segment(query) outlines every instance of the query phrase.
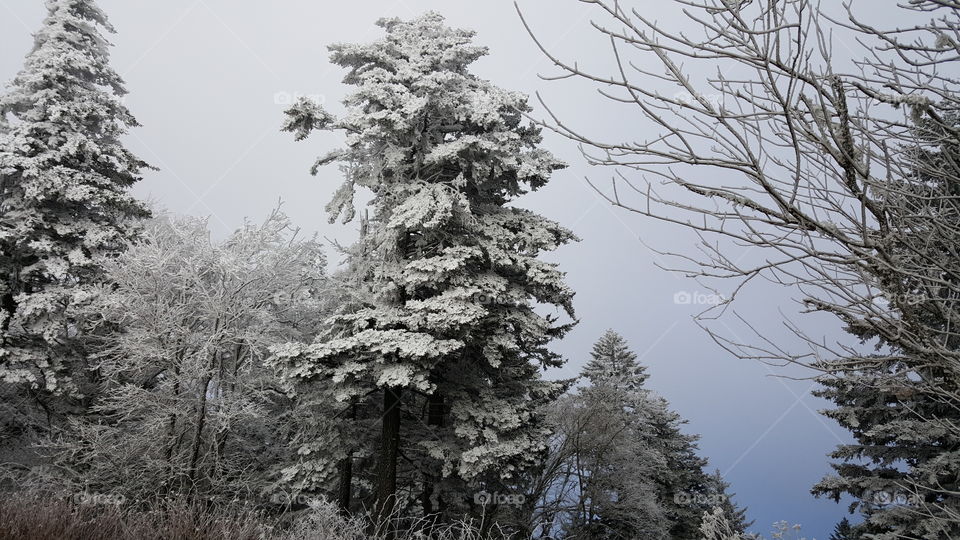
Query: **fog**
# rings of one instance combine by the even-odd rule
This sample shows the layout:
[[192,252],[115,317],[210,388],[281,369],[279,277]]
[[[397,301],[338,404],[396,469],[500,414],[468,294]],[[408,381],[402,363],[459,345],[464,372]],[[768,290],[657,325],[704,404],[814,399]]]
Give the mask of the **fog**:
[[[348,2],[189,0],[142,1],[100,0],[117,31],[112,62],[128,83],[127,104],[142,125],[126,139],[131,150],[156,167],[135,190],[137,194],[172,212],[208,216],[217,235],[224,235],[247,219],[262,220],[278,203],[304,231],[345,243],[355,237],[357,224],[329,224],[323,208],[337,183],[335,166],[310,177],[309,168],[317,156],[339,144],[333,135],[316,136],[300,143],[280,130],[285,106],[298,95],[312,96],[334,112],[341,110],[343,72],[327,60],[326,46],[330,43],[368,41],[381,35],[374,23],[379,17],[412,17],[426,10],[439,10],[452,25],[477,30],[477,41],[491,50],[476,66],[477,73],[504,88],[540,95],[562,119],[584,130],[611,138],[642,138],[630,120],[605,102],[594,89],[578,81],[547,82],[537,75],[552,73],[550,62],[537,50],[510,1],[477,2],[426,0]],[[602,185],[613,171],[588,167],[574,144],[548,132],[546,146],[570,164],[545,189],[525,197],[520,203],[574,230],[583,241],[563,248],[551,257],[568,272],[568,283],[577,293],[575,305],[581,324],[554,348],[569,360],[566,367],[552,376],[572,376],[587,359],[591,344],[608,327],[624,334],[650,371],[649,386],[664,396],[689,423],[687,431],[701,434],[700,451],[724,474],[759,531],[768,532],[770,523],[780,519],[802,524],[805,535],[825,539],[847,505],[812,498],[809,488],[829,470],[826,454],[849,435],[815,412],[827,404],[810,396],[809,373],[734,358],[711,340],[692,318],[705,307],[695,301],[710,292],[695,281],[657,267],[675,264],[646,246],[694,254],[696,238],[687,231],[609,206],[587,183],[587,177]],[[564,57],[582,59],[602,67],[610,58],[608,46],[589,26],[590,6],[574,1],[524,0],[518,4],[545,45]],[[796,294],[760,282],[743,293],[735,309],[765,337],[784,346],[801,346],[782,320],[784,313],[810,333],[828,340],[843,338],[836,321],[797,315]],[[0,79],[13,79],[45,12],[37,0],[0,0]],[[707,324],[731,338],[754,339],[733,314]],[[676,8],[669,2],[639,0],[650,17],[676,22]],[[547,114],[534,98],[537,118]]]

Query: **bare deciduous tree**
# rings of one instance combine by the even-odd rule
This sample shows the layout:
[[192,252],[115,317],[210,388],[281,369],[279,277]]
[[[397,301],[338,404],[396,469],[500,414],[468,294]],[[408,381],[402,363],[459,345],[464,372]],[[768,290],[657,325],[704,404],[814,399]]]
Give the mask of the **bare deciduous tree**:
[[[860,444],[838,449],[838,475],[816,489],[837,497],[846,491],[859,499],[877,533],[950,534],[957,531],[957,464],[952,455],[960,445],[958,298],[960,294],[960,207],[958,201],[957,63],[960,52],[960,3],[946,0],[915,0],[895,8],[902,26],[881,29],[861,17],[875,2],[822,6],[812,0],[675,0],[687,21],[680,29],[661,24],[621,0],[583,0],[598,11],[592,26],[609,42],[615,68],[609,73],[558,57],[540,45],[562,73],[552,78],[580,78],[596,84],[604,98],[635,113],[636,141],[607,141],[582,132],[551,113],[550,128],[581,144],[590,163],[617,168],[611,185],[593,185],[615,206],[692,229],[700,236],[699,255],[677,253],[682,271],[706,280],[733,279],[736,286],[720,310],[725,312],[745,285],[760,277],[798,290],[806,310],[834,314],[854,336],[877,347],[877,354],[865,355],[859,348],[827,345],[794,328],[812,349],[792,352],[759,335],[751,344],[707,330],[721,345],[741,357],[800,363],[821,370],[825,381],[855,382],[859,390],[829,394],[841,406],[835,416],[847,415]],[[876,506],[867,501],[880,490],[910,493],[911,503]],[[872,415],[857,398],[871,396],[897,415]]]

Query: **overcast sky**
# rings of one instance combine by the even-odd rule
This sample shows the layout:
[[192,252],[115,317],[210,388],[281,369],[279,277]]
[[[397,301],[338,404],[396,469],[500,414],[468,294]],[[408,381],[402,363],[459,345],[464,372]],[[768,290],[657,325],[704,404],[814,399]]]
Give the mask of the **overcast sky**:
[[[630,124],[588,87],[578,82],[553,83],[537,78],[551,67],[526,34],[511,1],[422,0],[333,2],[306,0],[243,2],[235,0],[99,0],[115,27],[113,65],[128,82],[127,104],[143,126],[126,138],[130,149],[160,170],[147,173],[135,192],[174,212],[208,216],[219,237],[239,226],[245,218],[262,220],[279,200],[300,228],[346,242],[355,237],[355,224],[329,225],[322,209],[337,183],[335,167],[313,178],[307,172],[315,157],[338,145],[335,137],[320,136],[298,143],[279,130],[285,106],[297,95],[314,96],[336,113],[346,89],[340,82],[344,72],[326,60],[328,43],[370,41],[382,35],[373,23],[384,15],[409,18],[431,9],[444,13],[451,25],[475,29],[478,42],[490,47],[490,55],[477,63],[475,72],[507,89],[541,94],[562,118],[593,133],[639,138]],[[651,373],[649,384],[689,421],[689,431],[701,434],[701,453],[728,478],[758,531],[768,532],[770,523],[781,519],[803,524],[805,534],[825,540],[846,506],[812,498],[808,489],[829,470],[826,453],[849,436],[831,421],[815,413],[827,404],[808,395],[813,383],[773,377],[786,372],[754,362],[735,359],[711,341],[691,320],[698,307],[674,303],[676,293],[707,292],[695,282],[657,268],[658,257],[642,245],[692,252],[695,239],[687,232],[609,207],[585,182],[584,176],[603,181],[612,171],[587,168],[574,145],[548,134],[546,146],[572,165],[557,174],[550,186],[518,202],[572,228],[583,240],[554,254],[577,294],[575,307],[582,323],[555,348],[569,359],[563,375],[575,374],[586,359],[592,343],[607,327],[624,334]],[[610,58],[605,43],[589,27],[591,7],[573,0],[522,0],[519,4],[548,47],[569,58],[587,59],[600,66]],[[45,12],[39,0],[0,0],[0,80],[9,81],[19,69]],[[760,285],[747,291],[738,308],[770,341],[795,344],[780,315],[796,311],[790,294]],[[676,8],[665,0],[635,0],[650,17],[674,21]],[[804,318],[801,324],[814,335],[840,336],[832,320]],[[726,319],[714,323],[716,330],[735,338],[745,330]]]

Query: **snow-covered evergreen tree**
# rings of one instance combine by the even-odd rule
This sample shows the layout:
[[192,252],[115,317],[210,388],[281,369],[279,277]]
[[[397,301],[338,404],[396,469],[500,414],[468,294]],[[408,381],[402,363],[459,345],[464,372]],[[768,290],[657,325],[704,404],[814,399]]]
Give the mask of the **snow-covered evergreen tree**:
[[660,487],[659,494],[667,516],[671,523],[670,534],[673,539],[695,539],[702,512],[711,509],[707,499],[709,492],[709,477],[703,470],[708,464],[707,460],[697,454],[699,435],[684,433],[683,428],[687,421],[669,407],[669,403],[663,397],[655,396],[650,405],[650,422],[652,430],[649,434],[650,443],[666,458],[666,468],[657,480]]
[[[845,493],[857,499],[849,510],[862,512],[866,520],[854,529],[882,540],[901,538],[943,538],[960,536],[960,386],[955,369],[945,369],[936,352],[908,352],[892,345],[877,332],[875,323],[850,318],[847,330],[864,341],[878,338],[882,354],[846,357],[820,364],[825,373],[818,395],[834,402],[837,407],[823,412],[851,432],[857,443],[840,445],[832,454],[834,473],[815,485],[813,493],[839,499]],[[960,240],[951,229],[937,224],[960,221],[960,187],[954,179],[960,177],[960,146],[942,123],[926,120],[915,126],[917,145],[906,153],[916,176],[891,182],[885,203],[894,233],[876,240],[890,243],[889,251],[896,256],[896,265],[914,278],[880,281],[875,286],[887,300],[878,300],[885,308],[898,311],[911,310],[909,320],[924,324],[916,331],[938,342],[940,347],[956,350],[960,345],[954,327],[957,306],[956,287]]]
[[712,504],[721,509],[724,514],[725,518],[735,532],[741,534],[745,534],[747,529],[754,523],[748,520],[746,515],[747,509],[739,507],[733,498],[736,495],[730,491],[730,484],[723,477],[718,469],[713,474],[708,477],[707,485],[708,485],[706,503]]
[[591,354],[591,359],[581,371],[581,376],[586,378],[595,384],[603,380],[620,382],[627,391],[638,391],[647,379],[646,368],[638,363],[636,354],[630,350],[626,340],[619,334],[612,330],[607,330],[601,338],[594,344]]
[[735,529],[741,532],[746,526],[745,513],[732,502],[727,483],[705,474],[703,468],[708,461],[697,455],[696,436],[683,433],[684,420],[670,408],[666,400],[643,386],[649,376],[622,336],[610,329],[597,342],[581,375],[589,383],[551,407],[555,433],[552,439],[550,456],[539,473],[531,482],[530,494],[540,502],[527,519],[530,523],[545,523],[540,530],[597,538],[662,538],[699,540],[699,529],[703,514],[717,506]]
[[[274,351],[292,379],[328,378],[336,382],[336,397],[343,402],[363,399],[374,389],[382,399],[379,468],[373,479],[379,511],[397,495],[398,458],[401,448],[417,486],[406,485],[424,513],[463,511],[474,502],[471,493],[489,482],[504,481],[537,461],[549,433],[538,415],[542,404],[558,395],[563,385],[541,379],[542,368],[562,363],[547,345],[570,327],[534,310],[536,304],[555,306],[572,317],[572,295],[556,265],[539,260],[540,255],[575,239],[571,232],[539,215],[511,205],[520,195],[543,186],[562,163],[540,147],[540,130],[523,119],[529,109],[526,96],[501,89],[470,73],[469,66],[488,51],[472,43],[473,32],[447,28],[441,15],[430,13],[411,21],[380,20],[387,37],[373,43],[332,45],[332,62],[349,69],[344,82],[357,88],[344,101],[349,112],[339,120],[309,101],[300,101],[289,112],[287,129],[304,138],[313,129],[331,129],[346,134],[346,146],[319,159],[315,167],[338,161],[347,177],[328,207],[332,219],[355,217],[353,199],[357,187],[372,191],[367,229],[354,253],[363,253],[361,287],[367,298],[362,307],[331,322],[331,332],[312,344],[291,344]],[[459,500],[444,485],[456,486]]]
[[706,460],[697,455],[697,436],[684,433],[682,428],[686,421],[670,409],[668,401],[644,388],[647,377],[646,368],[638,363],[636,355],[630,349],[624,338],[612,330],[608,330],[595,344],[591,353],[592,359],[584,366],[583,375],[593,386],[606,385],[619,389],[622,406],[632,411],[635,421],[644,424],[638,431],[644,439],[646,446],[664,458],[664,466],[657,469],[655,481],[658,486],[658,497],[669,522],[671,537],[679,539],[695,538],[703,512],[711,509],[707,499],[710,487],[709,480],[703,469],[707,464]]
[[74,308],[91,300],[91,285],[102,280],[101,259],[118,252],[135,233],[135,221],[148,213],[128,192],[145,164],[123,147],[119,139],[136,121],[119,99],[125,92],[121,78],[109,65],[108,43],[102,32],[114,32],[103,11],[91,0],[49,0],[47,16],[22,69],[0,100],[0,117],[10,121],[9,129],[0,135],[0,334],[0,380],[27,386],[34,395],[76,394],[82,381],[83,355],[75,338],[76,324],[71,315]]
[[873,534],[876,539],[923,538],[960,536],[959,505],[953,488],[957,483],[957,435],[955,425],[957,413],[951,404],[932,394],[926,386],[911,375],[909,367],[901,362],[878,356],[844,361],[830,363],[835,375],[821,381],[823,388],[816,393],[837,405],[823,413],[853,433],[856,443],[840,445],[832,453],[834,473],[820,481],[814,488],[814,494],[830,496],[838,501],[845,492],[856,499],[849,509],[864,514],[865,521],[856,527],[859,532]]

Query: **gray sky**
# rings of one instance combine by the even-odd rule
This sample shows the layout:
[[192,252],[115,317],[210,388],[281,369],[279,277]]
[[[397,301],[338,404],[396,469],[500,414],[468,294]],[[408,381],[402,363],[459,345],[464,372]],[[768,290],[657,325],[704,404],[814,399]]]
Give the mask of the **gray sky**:
[[[279,131],[285,105],[296,95],[318,96],[335,113],[345,90],[341,70],[327,61],[326,46],[333,42],[369,41],[381,35],[373,23],[381,16],[411,17],[433,8],[446,16],[450,24],[477,30],[477,42],[490,46],[490,55],[476,64],[476,72],[506,89],[541,94],[565,120],[596,134],[637,138],[630,123],[603,102],[594,90],[578,82],[548,83],[537,77],[551,68],[525,32],[511,1],[367,0],[362,2],[194,0],[99,0],[119,32],[114,37],[113,64],[128,83],[127,104],[143,125],[126,139],[130,149],[161,170],[148,173],[135,192],[174,212],[210,216],[215,233],[223,236],[247,218],[262,220],[280,199],[298,226],[344,242],[353,238],[356,225],[328,225],[323,208],[337,183],[336,168],[328,168],[315,178],[307,172],[315,157],[338,144],[336,137],[323,135],[299,143]],[[674,303],[675,293],[708,292],[694,282],[656,268],[657,257],[640,243],[679,250],[696,242],[689,232],[608,207],[584,181],[584,176],[603,181],[611,171],[589,169],[571,143],[548,134],[546,146],[571,164],[546,188],[519,202],[575,230],[583,242],[563,248],[553,257],[568,273],[581,323],[556,349],[570,359],[564,375],[574,374],[585,361],[593,341],[608,327],[622,333],[651,371],[650,386],[668,399],[689,422],[689,431],[702,434],[701,453],[723,472],[763,533],[776,519],[802,523],[805,535],[825,539],[846,506],[812,498],[808,489],[828,471],[826,453],[849,436],[831,421],[814,412],[827,404],[808,395],[812,383],[771,377],[784,371],[729,356],[691,321],[698,307]],[[519,3],[547,46],[568,58],[587,58],[602,67],[609,50],[589,27],[590,6],[571,0],[523,0]],[[38,0],[0,0],[0,80],[9,81],[19,69],[45,11]],[[789,345],[797,341],[783,325],[780,311],[796,311],[789,293],[760,285],[738,300],[742,312],[772,341]],[[661,0],[637,0],[649,16],[670,19],[677,8]],[[832,320],[803,318],[803,326],[815,335],[839,335]],[[752,338],[728,319],[713,325],[727,336]]]

